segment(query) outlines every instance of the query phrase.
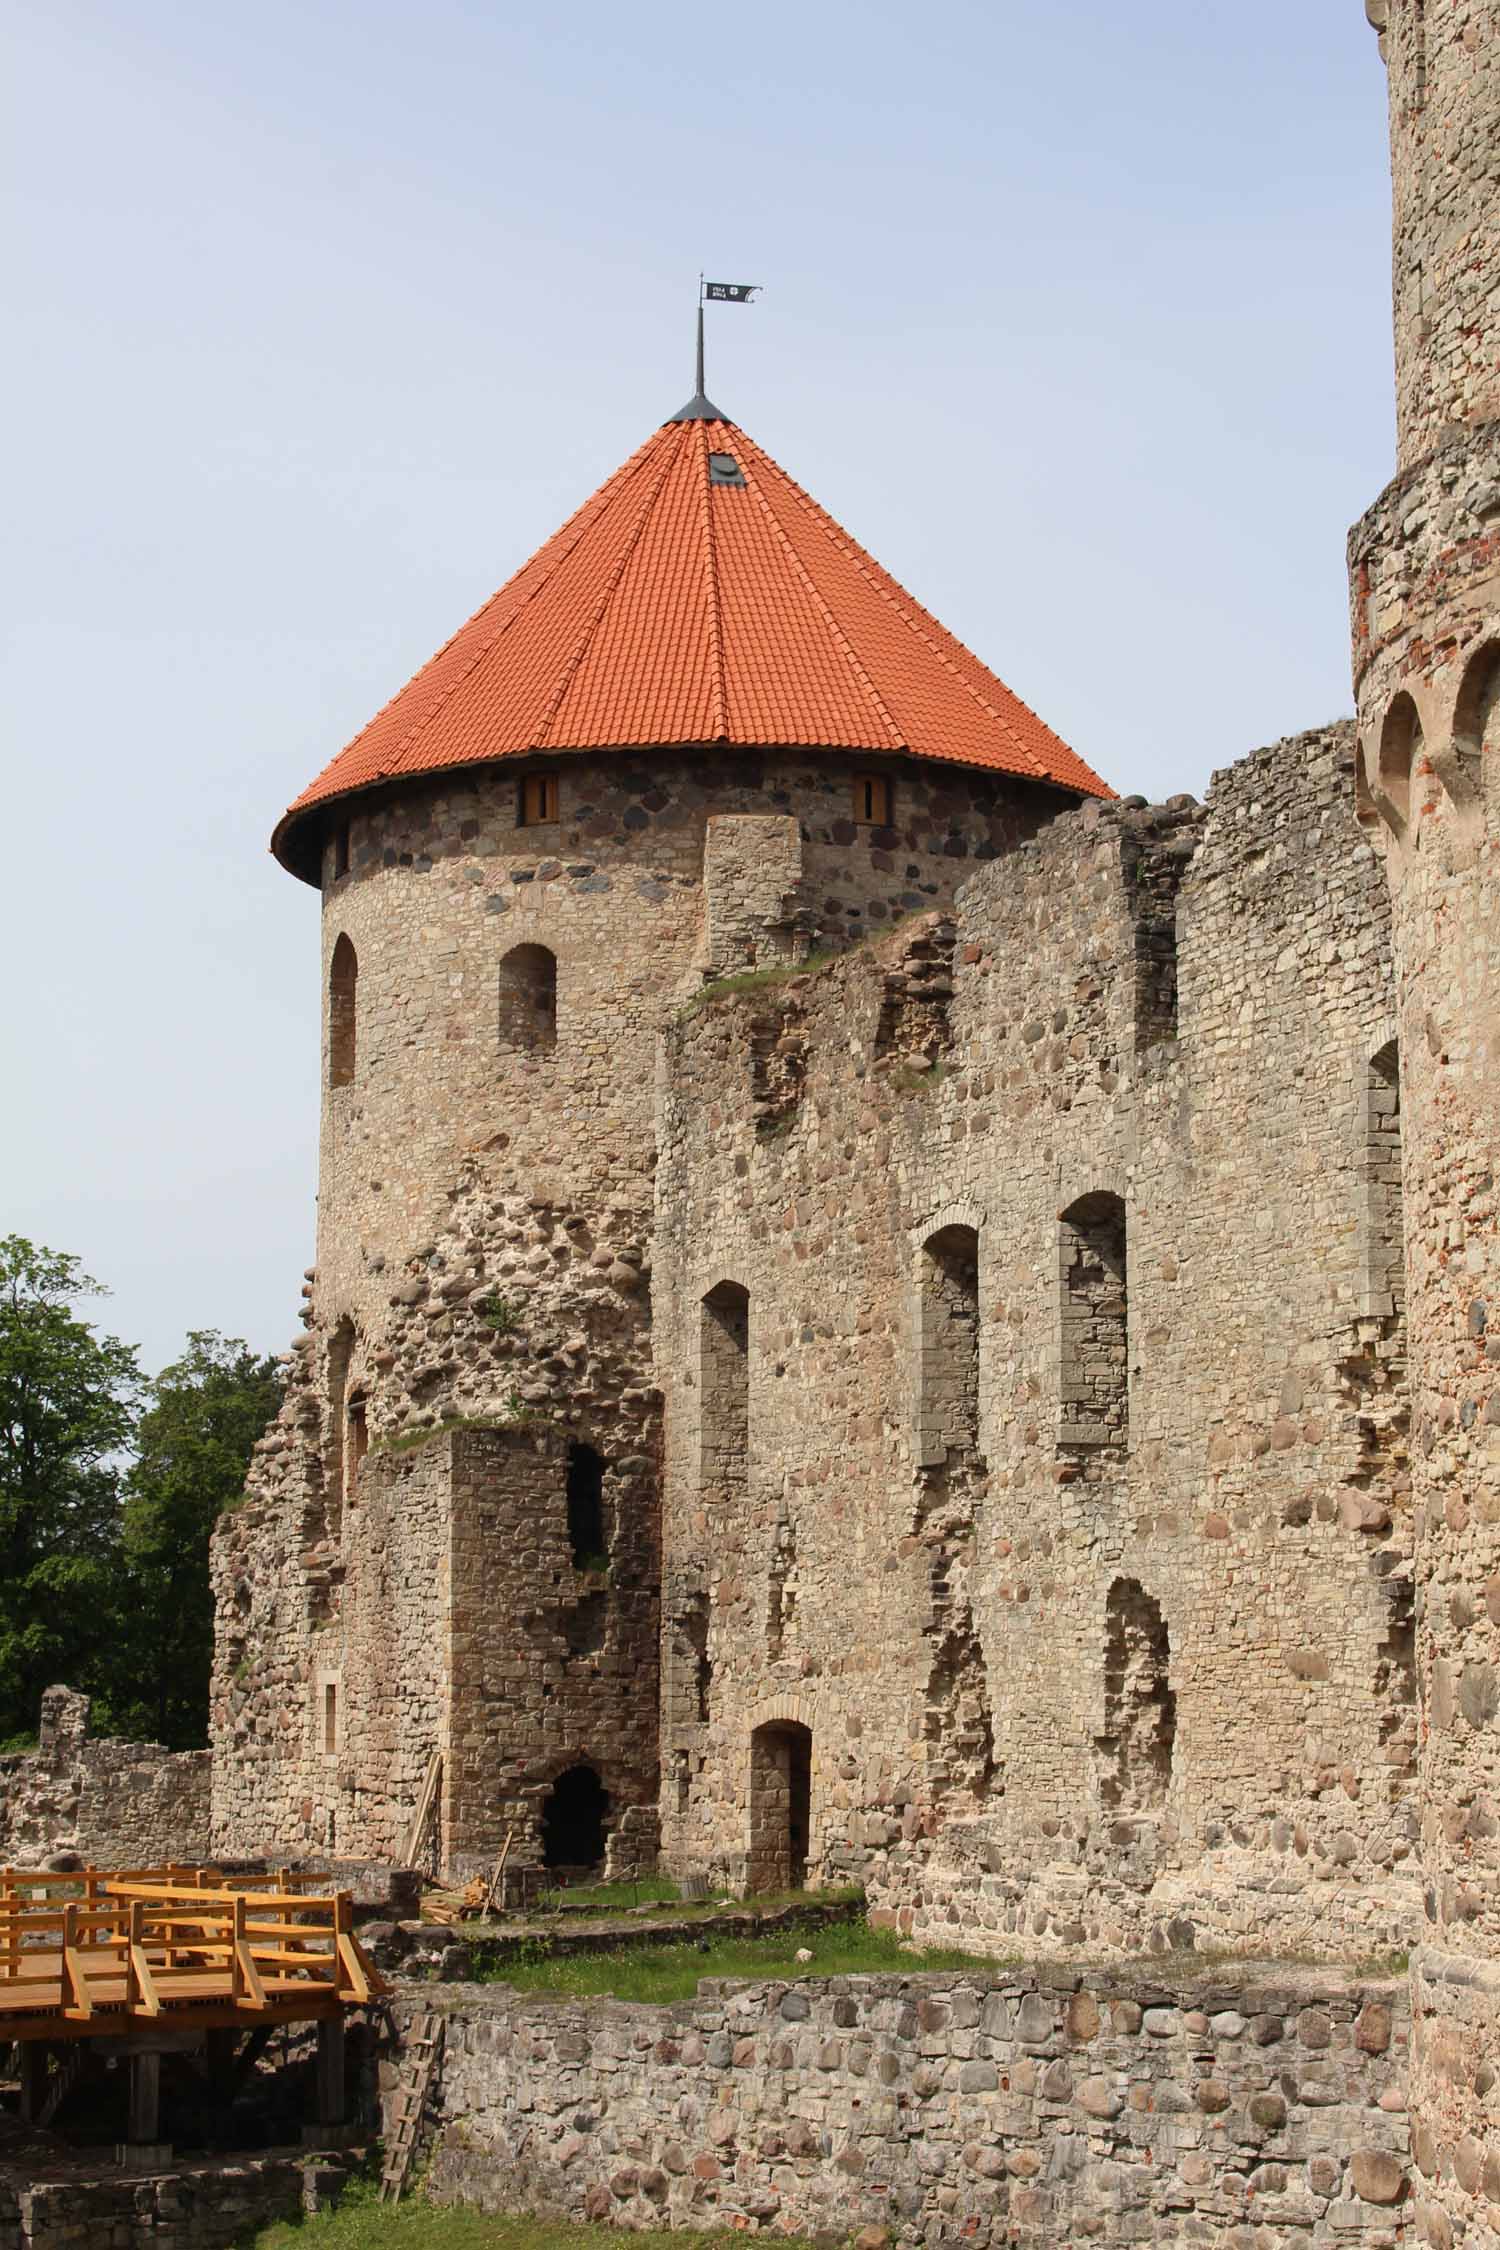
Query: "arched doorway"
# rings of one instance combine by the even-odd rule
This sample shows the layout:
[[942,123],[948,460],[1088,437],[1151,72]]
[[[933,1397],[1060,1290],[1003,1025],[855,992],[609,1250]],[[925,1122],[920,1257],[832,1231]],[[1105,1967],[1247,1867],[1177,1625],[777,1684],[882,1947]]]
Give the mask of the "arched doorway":
[[809,1855],[811,1787],[811,1731],[796,1721],[776,1721],[757,1728],[751,1738],[749,1887],[753,1893],[801,1888],[806,1881]]
[[543,1856],[546,1867],[588,1872],[602,1864],[605,1852],[605,1826],[611,1802],[595,1769],[581,1764],[565,1770],[555,1782],[542,1811]]

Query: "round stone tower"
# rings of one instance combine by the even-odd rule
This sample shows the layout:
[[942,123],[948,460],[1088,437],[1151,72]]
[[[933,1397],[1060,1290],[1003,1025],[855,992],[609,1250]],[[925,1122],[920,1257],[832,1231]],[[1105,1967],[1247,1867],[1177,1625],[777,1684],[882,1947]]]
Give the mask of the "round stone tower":
[[657,1789],[660,1433],[650,1310],[658,1032],[704,980],[791,963],[949,901],[962,878],[1104,784],[1031,712],[935,622],[700,391],[454,637],[294,803],[272,839],[280,862],[323,893],[324,1070],[318,1248],[286,1407],[215,1550],[220,1617],[214,1715],[218,1848],[317,1845],[341,1854],[436,1857],[454,1871],[493,1860],[509,1836],[511,1864],[629,1867],[652,1853]]
[[1500,18],[1493,0],[1366,0],[1389,68],[1399,474],[1350,535],[1354,675],[1360,727],[1359,811],[1384,851],[1392,888],[1398,993],[1408,1319],[1414,1416],[1412,1479],[1419,1571],[1420,1756],[1426,1925],[1413,1957],[1414,2045],[1413,2135],[1423,2241],[1492,2244],[1500,2233],[1500,1227],[1500,295]]

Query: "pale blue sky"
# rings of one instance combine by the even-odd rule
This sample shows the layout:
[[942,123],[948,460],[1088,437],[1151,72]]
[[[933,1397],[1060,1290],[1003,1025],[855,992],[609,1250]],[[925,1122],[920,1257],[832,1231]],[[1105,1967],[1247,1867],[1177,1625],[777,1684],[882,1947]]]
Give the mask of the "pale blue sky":
[[317,900],[265,856],[281,807],[440,641],[688,393],[696,273],[765,284],[756,307],[710,313],[710,393],[1122,790],[1201,792],[1216,764],[1349,708],[1343,533],[1393,467],[1384,76],[1358,0],[1098,0],[710,9],[429,5],[22,0],[12,14],[8,707],[14,739],[5,893],[11,1081],[1,1223],[78,1253],[116,1292],[107,1319],[159,1365],[195,1324],[285,1343],[313,1242],[318,1037]]

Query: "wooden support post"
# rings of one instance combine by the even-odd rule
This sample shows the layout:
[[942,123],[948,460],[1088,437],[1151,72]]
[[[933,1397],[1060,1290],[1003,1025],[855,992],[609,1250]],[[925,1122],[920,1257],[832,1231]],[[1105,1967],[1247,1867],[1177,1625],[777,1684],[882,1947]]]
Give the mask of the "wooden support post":
[[318,2127],[342,2126],[345,2116],[345,2022],[341,2015],[320,2020],[317,2027],[316,2099]]
[[159,2138],[160,2108],[160,2053],[139,2050],[129,2057],[129,2096],[127,2138],[131,2144],[155,2144]]
[[236,2087],[239,2034],[235,2027],[214,2027],[204,2031],[205,2071],[208,2085],[210,2117],[210,2145],[216,2152],[227,2145],[229,2122]]
[[39,2120],[47,2083],[48,2045],[43,2039],[20,2043],[16,2050],[19,2064],[20,2088],[20,2117],[25,2124],[36,2124]]

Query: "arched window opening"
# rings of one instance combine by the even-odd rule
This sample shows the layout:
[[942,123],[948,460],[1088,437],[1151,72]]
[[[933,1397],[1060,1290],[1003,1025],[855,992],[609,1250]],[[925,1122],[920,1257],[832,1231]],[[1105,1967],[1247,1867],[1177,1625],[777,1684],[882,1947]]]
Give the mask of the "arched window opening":
[[501,1048],[535,1054],[551,1052],[556,1045],[557,988],[557,961],[546,947],[529,943],[514,948],[500,962],[498,993],[498,1031]]
[[340,934],[333,951],[330,968],[328,1039],[328,1081],[331,1088],[351,1084],[355,1076],[358,966],[355,950],[347,934]]
[[1106,1611],[1104,1667],[1105,1730],[1099,1741],[1101,1802],[1107,1810],[1152,1811],[1166,1801],[1172,1771],[1176,1710],[1169,1676],[1170,1650],[1168,1630],[1158,1603],[1134,1580],[1120,1579],[1110,1589]]
[[979,1309],[979,1236],[974,1228],[955,1223],[930,1235],[920,1254],[919,1283],[919,1444],[922,1463],[939,1466],[953,1455],[972,1457],[978,1446]]
[[575,1570],[598,1570],[606,1567],[608,1554],[604,1514],[603,1483],[606,1465],[602,1456],[589,1445],[574,1442],[569,1448],[566,1481],[567,1525]]
[[700,1351],[702,1485],[727,1500],[742,1501],[747,1491],[749,1458],[749,1295],[741,1285],[725,1280],[702,1300]]
[[1128,1319],[1126,1213],[1122,1198],[1103,1190],[1078,1199],[1062,1215],[1060,1225],[1061,1367],[1059,1443],[1068,1448],[1124,1447],[1128,1439]]
[[1396,696],[1387,713],[1381,732],[1378,768],[1379,789],[1404,829],[1411,818],[1411,780],[1413,769],[1421,750],[1422,732],[1415,704],[1409,695],[1403,692]]
[[581,1764],[564,1770],[552,1787],[542,1813],[543,1856],[546,1867],[581,1874],[592,1873],[603,1861],[610,1800],[595,1769]]
[[805,1725],[787,1720],[757,1727],[751,1738],[749,1889],[754,1892],[800,1889],[806,1882],[809,1859],[811,1792],[811,1733]]
[[1482,770],[1481,761],[1486,748],[1500,750],[1500,643],[1483,647],[1468,663],[1455,709],[1454,744],[1478,787]]
[[1401,1317],[1405,1301],[1404,1227],[1402,1193],[1402,1150],[1398,1042],[1392,1038],[1369,1059],[1364,1090],[1364,1161],[1365,1183],[1364,1236],[1364,1313],[1370,1317]]
[[327,1453],[325,1459],[325,1528],[329,1537],[339,1536],[346,1491],[350,1484],[350,1465],[348,1379],[356,1341],[353,1323],[346,1317],[340,1320],[329,1339],[327,1369],[329,1412]]

